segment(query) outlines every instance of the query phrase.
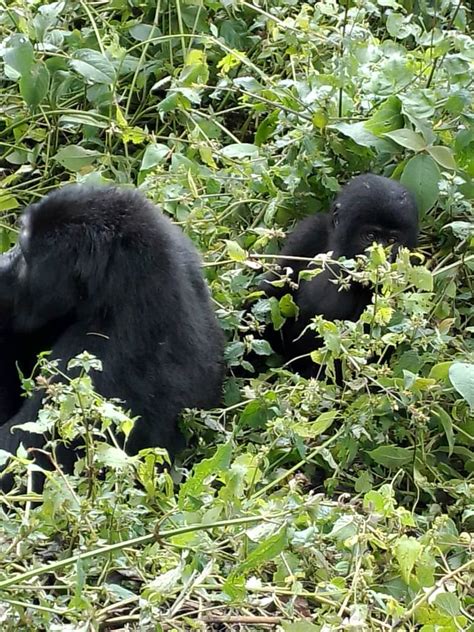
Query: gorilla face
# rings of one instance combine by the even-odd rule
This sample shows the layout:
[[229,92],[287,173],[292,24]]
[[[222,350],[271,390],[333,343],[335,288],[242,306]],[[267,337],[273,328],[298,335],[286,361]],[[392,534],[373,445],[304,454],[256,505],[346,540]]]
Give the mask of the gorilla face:
[[417,242],[418,230],[418,216],[416,204],[410,193],[400,183],[372,174],[366,174],[352,179],[341,191],[332,207],[333,229],[330,242],[336,259],[341,256],[350,257],[360,254],[374,242],[387,246],[392,246],[392,259],[400,247],[414,248]]
[[[60,242],[49,232],[32,232],[31,214],[34,207],[29,208],[23,217],[18,242],[12,249],[0,256],[0,304],[3,308],[2,312],[10,314],[11,324],[15,331],[28,332],[41,327],[46,323],[65,316],[73,311],[80,298],[80,285],[79,280],[71,269],[65,265],[65,261],[76,259],[77,253],[72,245],[75,241],[68,238]],[[54,248],[50,247],[54,237]],[[67,242],[69,246],[66,253],[65,247]]]

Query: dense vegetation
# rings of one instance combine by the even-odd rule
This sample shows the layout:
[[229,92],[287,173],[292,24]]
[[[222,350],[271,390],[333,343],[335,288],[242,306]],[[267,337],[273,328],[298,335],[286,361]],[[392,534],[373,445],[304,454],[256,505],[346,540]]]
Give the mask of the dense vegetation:
[[[284,366],[227,380],[223,409],[203,413],[191,410],[183,421],[190,447],[171,471],[155,471],[155,462],[165,458],[158,449],[135,459],[103,444],[103,428],[130,422],[116,407],[95,395],[87,371],[93,361],[83,356],[83,376],[52,392],[43,418],[59,424],[66,439],[84,432],[89,436],[86,465],[73,478],[52,472],[40,502],[20,489],[0,499],[0,623],[2,630],[266,630],[305,632],[337,630],[415,630],[447,632],[474,629],[472,606],[474,499],[474,362],[472,337],[474,125],[473,96],[474,44],[470,34],[469,3],[458,0],[309,1],[283,0],[130,0],[49,2],[0,0],[1,237],[4,251],[15,239],[15,220],[21,208],[66,181],[137,184],[184,229],[201,249],[216,308],[228,338],[227,355],[230,371],[240,376],[249,349],[272,364],[268,346],[257,338],[262,321],[280,323],[293,307],[288,301],[266,301],[255,295],[256,279],[269,266],[285,232],[303,215],[326,210],[338,187],[356,173],[371,171],[398,178],[418,197],[422,228],[419,255],[413,262],[405,252],[391,266],[380,248],[347,265],[354,276],[375,286],[376,298],[359,323],[314,323],[325,343],[314,357],[328,366],[326,381],[302,380]],[[341,360],[346,384],[338,388],[330,378],[334,360]],[[394,346],[389,363],[368,362],[370,357]],[[23,453],[15,466],[23,482],[27,476],[28,459]],[[251,314],[243,315],[248,299],[258,299]],[[46,375],[55,368],[42,361]]]

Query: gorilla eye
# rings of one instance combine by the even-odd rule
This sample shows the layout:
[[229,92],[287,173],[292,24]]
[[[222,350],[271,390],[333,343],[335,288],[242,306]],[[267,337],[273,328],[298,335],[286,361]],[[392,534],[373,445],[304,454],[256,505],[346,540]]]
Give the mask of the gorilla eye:
[[369,241],[371,242],[376,241],[375,233],[372,232],[368,232],[366,236]]
[[389,237],[387,241],[389,245],[391,245],[395,244],[396,240],[395,237]]

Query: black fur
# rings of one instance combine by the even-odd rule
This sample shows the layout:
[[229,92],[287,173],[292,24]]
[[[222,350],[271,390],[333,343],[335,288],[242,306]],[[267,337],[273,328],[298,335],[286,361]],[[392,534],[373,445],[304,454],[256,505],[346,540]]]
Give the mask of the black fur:
[[[93,374],[95,387],[102,396],[118,398],[139,418],[125,448],[132,454],[146,447],[161,446],[174,453],[182,444],[176,422],[183,407],[212,407],[219,404],[223,374],[223,337],[214,314],[196,250],[183,233],[136,191],[109,187],[92,188],[72,185],[57,191],[27,208],[22,217],[19,244],[0,257],[0,306],[4,328],[0,330],[0,351],[4,350],[0,375],[0,448],[15,453],[21,441],[27,447],[44,445],[45,437],[11,429],[16,425],[35,420],[43,398],[41,391],[19,404],[19,382],[14,365],[17,361],[25,372],[31,370],[38,351],[52,349],[51,357],[61,359],[62,371],[70,358],[86,350],[98,357],[103,363],[103,371]],[[69,469],[76,455],[71,449],[62,459]]]
[[[276,351],[287,361],[312,352],[318,345],[314,332],[302,333],[315,315],[321,315],[327,320],[347,320],[356,321],[371,300],[372,291],[353,282],[347,290],[341,290],[339,285],[329,282],[334,276],[335,268],[325,270],[309,281],[301,281],[297,290],[290,284],[298,282],[299,271],[308,268],[308,262],[289,259],[284,257],[313,257],[318,254],[333,251],[334,260],[342,257],[351,258],[361,253],[375,241],[385,246],[392,245],[392,257],[400,247],[415,248],[418,236],[418,214],[414,198],[400,183],[381,176],[366,174],[354,178],[340,190],[329,214],[318,214],[302,220],[287,239],[281,252],[283,259],[278,260],[279,267],[292,269],[290,276],[291,283],[279,288],[270,284],[279,276],[272,272],[261,282],[260,287],[267,295],[280,298],[289,292],[300,309],[298,319],[289,318],[279,333],[267,328],[266,337]],[[305,377],[317,374],[318,368],[309,357],[291,363],[292,367]]]

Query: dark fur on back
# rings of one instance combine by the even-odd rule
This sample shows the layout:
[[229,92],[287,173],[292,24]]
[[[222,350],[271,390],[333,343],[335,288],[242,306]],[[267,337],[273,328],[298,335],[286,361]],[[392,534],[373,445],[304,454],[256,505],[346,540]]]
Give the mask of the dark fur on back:
[[[22,217],[20,244],[0,258],[0,298],[6,329],[25,341],[35,337],[35,351],[52,348],[52,357],[66,361],[86,349],[103,361],[103,372],[94,373],[94,385],[103,396],[120,398],[132,412],[140,417],[127,443],[127,451],[134,453],[145,447],[162,445],[174,453],[181,443],[176,421],[183,407],[212,407],[219,403],[223,373],[223,337],[212,309],[208,290],[202,275],[199,256],[189,239],[137,191],[110,187],[89,187],[74,185],[55,191],[39,202],[28,207]],[[19,431],[10,432],[12,426],[36,419],[43,395],[39,393],[22,405],[0,430],[0,448],[15,452],[19,444],[38,445],[38,437]],[[0,412],[12,407],[9,402],[0,400]]]

